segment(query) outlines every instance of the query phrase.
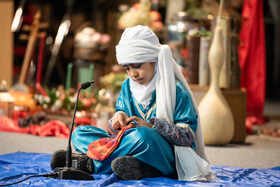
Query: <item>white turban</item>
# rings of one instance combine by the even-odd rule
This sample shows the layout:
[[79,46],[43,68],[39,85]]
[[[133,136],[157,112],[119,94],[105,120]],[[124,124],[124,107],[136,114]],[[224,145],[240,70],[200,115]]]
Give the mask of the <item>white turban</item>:
[[[137,63],[156,62],[156,72],[151,82],[146,85],[141,85],[130,80],[130,84],[134,85],[130,87],[133,95],[139,95],[143,98],[146,94],[146,100],[151,97],[151,92],[156,87],[156,94],[157,110],[156,114],[157,118],[163,119],[172,123],[174,123],[173,114],[174,114],[176,98],[176,92],[175,77],[182,82],[184,86],[188,91],[192,99],[192,103],[197,115],[197,123],[198,123],[195,140],[196,148],[196,152],[199,156],[208,161],[204,151],[204,145],[198,111],[196,102],[188,85],[179,67],[173,58],[171,50],[168,45],[161,45],[157,37],[152,30],[145,26],[138,25],[138,26],[126,29],[123,33],[118,45],[116,47],[116,53],[118,64],[123,65]],[[182,147],[175,146],[175,155],[180,151]],[[139,103],[139,97],[136,99]],[[184,162],[184,159],[178,162]],[[189,150],[183,154],[188,153],[190,150]]]
[[151,30],[146,26],[138,25],[138,26],[130,28],[125,29],[125,30],[122,35],[118,45],[116,47],[116,55],[118,63],[122,65],[129,64],[137,63],[152,62],[157,62],[160,44],[158,38],[152,30]]
[[[120,40],[118,45],[116,47],[116,54],[117,60],[120,65],[132,64],[136,63],[157,62],[158,57],[159,49],[161,45],[159,42],[158,37],[146,26],[138,25],[138,26],[126,29],[123,33]],[[130,78],[130,89],[133,95],[138,102],[145,108],[147,107],[151,98],[153,92],[156,88],[157,66],[155,64],[155,70],[154,75],[151,81],[145,85],[141,85]]]

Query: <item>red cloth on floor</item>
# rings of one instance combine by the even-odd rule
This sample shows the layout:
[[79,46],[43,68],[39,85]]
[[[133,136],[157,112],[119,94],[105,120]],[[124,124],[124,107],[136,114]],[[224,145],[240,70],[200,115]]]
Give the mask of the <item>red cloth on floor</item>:
[[135,127],[134,124],[130,123],[129,125],[125,127],[120,130],[115,138],[102,138],[91,143],[88,147],[87,155],[91,158],[95,160],[103,160],[107,159],[110,155],[118,146],[125,131],[131,128]]
[[267,122],[267,119],[264,117],[260,117],[248,116],[246,119],[246,130],[247,134],[252,134],[254,133],[253,129],[253,125],[262,125]]
[[23,128],[19,127],[18,122],[18,121],[13,119],[6,116],[0,116],[0,131],[8,132],[12,132],[23,133],[28,134],[30,132],[30,128],[29,127]]
[[55,136],[61,138],[68,138],[70,133],[70,129],[61,121],[57,120],[53,120],[49,121],[42,126],[36,125],[31,125],[30,128],[30,133],[34,135],[45,136]]
[[247,92],[247,116],[253,116],[259,118],[263,118],[263,110],[265,98],[266,74],[266,65],[265,56],[266,58],[265,47],[264,25],[263,20],[263,0],[244,0],[242,12],[242,17],[245,19],[243,23],[242,28],[240,32],[240,37],[241,43],[238,50],[239,52],[239,62],[241,70],[241,87],[246,88]]
[[61,121],[57,120],[53,120],[49,121],[43,125],[42,126],[38,125],[31,125],[27,127],[23,128],[19,127],[18,122],[19,121],[10,118],[6,116],[0,116],[0,131],[5,132],[13,132],[29,134],[37,135],[42,136],[55,136],[61,138],[65,138],[69,137],[70,131],[70,129]]

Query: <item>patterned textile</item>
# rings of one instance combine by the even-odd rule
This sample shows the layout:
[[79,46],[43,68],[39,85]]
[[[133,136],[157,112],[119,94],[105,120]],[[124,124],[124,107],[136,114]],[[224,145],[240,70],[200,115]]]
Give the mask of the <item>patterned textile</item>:
[[[169,122],[164,120],[160,120],[159,118],[152,118],[150,121],[151,124],[153,124],[155,129],[165,140],[173,145],[188,147],[190,147],[191,146],[194,139],[194,133],[188,124],[183,123],[179,124],[181,123],[175,125]],[[192,147],[195,151],[195,147],[193,146]]]
[[130,124],[120,130],[115,138],[110,138],[108,137],[99,139],[99,140],[94,141],[90,144],[88,145],[88,149],[87,154],[91,159],[98,160],[103,160],[107,159],[110,155],[118,146],[125,131],[131,128],[134,128],[135,126],[134,124],[130,123]]
[[[169,143],[173,145],[175,145],[187,147],[192,147],[195,151],[195,146],[193,143],[193,139],[194,141],[195,134],[189,125],[185,123],[179,123],[175,125],[166,121],[162,120],[158,118],[153,118],[148,122],[154,125],[153,127],[156,131],[159,134]],[[114,133],[117,134],[121,130],[117,130],[112,127],[112,120],[111,118],[108,122],[109,129]]]

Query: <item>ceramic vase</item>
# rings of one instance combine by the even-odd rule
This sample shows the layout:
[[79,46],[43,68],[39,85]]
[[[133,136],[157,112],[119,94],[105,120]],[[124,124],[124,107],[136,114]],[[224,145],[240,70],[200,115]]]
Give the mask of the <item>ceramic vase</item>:
[[223,95],[219,86],[219,79],[220,73],[223,63],[223,50],[223,46],[222,29],[218,24],[215,29],[213,38],[209,52],[208,57],[210,69],[210,86],[208,91],[204,97],[199,104],[198,109],[199,109],[202,131],[204,139],[205,145],[223,145],[228,144],[231,140],[233,136],[234,132],[234,122],[231,110],[228,105]]

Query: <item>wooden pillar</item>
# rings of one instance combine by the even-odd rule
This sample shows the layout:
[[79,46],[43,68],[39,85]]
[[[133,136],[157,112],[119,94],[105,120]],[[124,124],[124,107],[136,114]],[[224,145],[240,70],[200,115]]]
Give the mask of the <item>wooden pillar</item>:
[[0,23],[1,27],[0,32],[0,81],[4,79],[5,79],[10,87],[12,84],[13,79],[12,75],[13,61],[13,34],[11,31],[11,26],[14,14],[14,1],[12,0],[1,0],[0,3]]

